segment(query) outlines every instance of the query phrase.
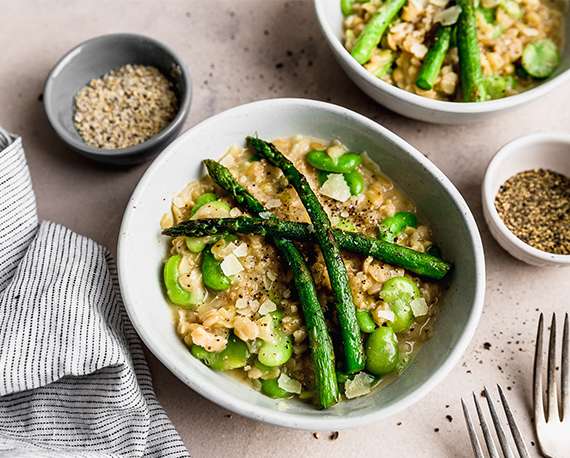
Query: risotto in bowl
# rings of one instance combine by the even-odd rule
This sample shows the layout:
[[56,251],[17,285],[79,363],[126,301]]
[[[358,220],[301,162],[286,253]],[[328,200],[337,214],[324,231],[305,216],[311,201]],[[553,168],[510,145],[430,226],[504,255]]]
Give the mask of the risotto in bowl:
[[317,430],[346,428],[381,418],[411,404],[435,385],[457,361],[474,331],[481,311],[484,285],[482,249],[474,221],[459,193],[429,161],[393,134],[365,118],[340,107],[305,100],[277,99],[246,105],[215,116],[187,132],[154,163],[138,185],[124,217],[119,244],[119,272],[121,288],[129,316],[148,347],[184,382],[211,400],[246,416],[280,425]]
[[536,98],[568,78],[570,59],[565,43],[567,24],[567,3],[561,0],[342,0],[337,3],[324,0],[315,0],[318,18],[325,37],[338,60],[348,74],[364,91],[389,108],[402,114],[429,122],[458,123],[480,119],[488,114],[511,109]]

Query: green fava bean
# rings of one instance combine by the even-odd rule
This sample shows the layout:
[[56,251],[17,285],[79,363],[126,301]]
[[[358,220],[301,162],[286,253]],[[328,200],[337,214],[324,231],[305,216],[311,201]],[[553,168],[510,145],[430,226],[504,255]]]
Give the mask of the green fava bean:
[[193,253],[201,253],[208,244],[212,244],[216,242],[222,238],[229,243],[237,240],[239,238],[233,234],[226,234],[224,235],[214,235],[199,237],[186,237],[186,244],[188,249]]
[[276,367],[285,364],[291,357],[293,353],[293,346],[291,337],[283,333],[280,329],[275,329],[276,338],[274,343],[264,342],[259,349],[258,354],[258,360],[264,365],[270,367]]
[[230,278],[224,274],[221,268],[220,261],[216,260],[214,256],[211,252],[210,247],[203,250],[201,267],[203,283],[209,288],[215,291],[223,291],[229,288],[232,282]]
[[178,271],[178,267],[182,257],[179,255],[174,255],[169,257],[164,266],[163,274],[163,278],[169,300],[176,305],[187,306],[194,303],[192,293],[182,288],[178,281],[179,272]]
[[408,330],[411,326],[413,324],[414,318],[413,312],[409,301],[400,299],[398,299],[390,304],[390,308],[393,313],[395,317],[394,320],[391,324],[394,332],[399,333]]
[[343,174],[351,172],[357,168],[362,162],[362,157],[358,154],[349,152],[345,153],[335,160],[328,155],[325,151],[319,150],[313,150],[308,153],[306,157],[309,164],[319,170],[334,173],[341,173]]
[[193,209],[191,219],[193,220],[205,218],[223,218],[228,217],[231,207],[226,201],[218,199],[210,202],[204,203],[198,208],[194,211],[195,206]]
[[203,362],[206,366],[212,367],[217,362],[218,358],[218,353],[209,352],[205,349],[199,345],[193,344],[190,349],[191,354],[196,358]]
[[521,61],[524,69],[529,75],[535,78],[546,78],[552,75],[560,63],[560,53],[556,44],[551,39],[542,39],[527,44],[524,49]]
[[246,365],[249,354],[247,347],[247,345],[232,334],[229,338],[225,349],[220,352],[209,352],[201,346],[196,345],[192,345],[191,350],[191,354],[202,361],[205,364],[211,368],[218,371],[224,371],[231,370],[243,367]]
[[191,214],[192,216],[203,206],[209,203],[217,200],[217,198],[216,194],[212,193],[206,193],[201,195],[197,198],[195,203],[193,207],[192,206]]
[[261,380],[261,392],[267,396],[274,398],[288,398],[292,397],[292,394],[279,387],[277,379],[271,379],[267,380]]
[[230,204],[223,200],[215,200],[217,201],[209,202],[209,203],[212,207],[216,208],[222,211],[228,212],[232,209],[231,208]]
[[392,216],[385,219],[379,226],[379,239],[389,242],[393,242],[400,233],[407,227],[417,227],[417,217],[412,213],[403,211],[396,213]]
[[353,5],[354,0],[341,0],[341,9],[344,16],[348,16],[352,13]]
[[[274,368],[267,366],[263,364],[258,360],[256,360],[254,364],[254,366],[262,372],[262,374],[261,378],[264,379],[275,378],[275,376],[269,377],[269,376],[272,372]],[[279,372],[275,372],[275,375],[278,376]]]
[[357,195],[361,194],[364,190],[365,185],[363,175],[357,170],[352,170],[354,171],[344,174],[344,178],[350,189],[351,195]]
[[229,338],[226,347],[222,352],[218,353],[221,361],[221,370],[231,370],[243,367],[245,366],[249,357],[249,351],[245,343],[232,334]]
[[420,292],[417,286],[413,280],[404,276],[397,277],[394,277],[386,281],[383,285],[380,295],[382,299],[389,303],[399,299],[411,300],[420,296]]
[[399,362],[399,352],[398,341],[395,333],[392,328],[386,326],[382,326],[370,334],[366,342],[365,349],[367,360],[366,367],[367,371],[376,376],[382,376],[391,373],[396,369]]
[[367,310],[358,310],[356,313],[356,317],[361,331],[365,333],[371,333],[376,329],[376,325],[372,318],[371,313]]
[[186,245],[190,252],[194,253],[198,253],[202,252],[207,245],[211,240],[211,236],[207,236],[203,237],[186,237]]
[[491,76],[483,79],[482,84],[485,90],[486,95],[487,99],[491,99],[492,100],[502,98],[507,95],[507,91],[512,90],[516,83],[516,79],[512,76]]
[[395,316],[395,320],[392,324],[393,331],[397,333],[408,330],[414,320],[413,312],[410,304],[412,300],[420,297],[420,292],[416,284],[410,278],[403,277],[395,277],[385,282],[380,293],[380,297],[389,304],[391,309]]

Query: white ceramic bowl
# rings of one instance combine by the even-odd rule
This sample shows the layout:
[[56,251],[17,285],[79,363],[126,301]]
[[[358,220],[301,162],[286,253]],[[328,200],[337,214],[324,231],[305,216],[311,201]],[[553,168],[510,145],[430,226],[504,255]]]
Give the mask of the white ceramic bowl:
[[484,216],[491,233],[500,245],[514,257],[529,264],[537,266],[570,266],[570,255],[558,255],[539,250],[525,243],[515,236],[506,226],[500,217],[494,205],[494,199],[500,187],[507,179],[520,172],[540,168],[549,169],[570,177],[570,135],[564,134],[541,133],[522,137],[509,143],[501,148],[490,162],[487,168],[482,188],[482,199]]
[[[325,103],[300,99],[276,99],[252,103],[223,112],[195,126],[170,145],[151,165],[139,183],[126,209],[119,237],[118,262],[121,291],[130,319],[147,346],[171,371],[198,393],[226,408],[251,418],[283,426],[313,430],[337,430],[378,420],[410,406],[442,380],[460,358],[473,335],[482,311],[485,283],[483,250],[475,221],[463,198],[449,180],[426,158],[402,139],[369,119],[343,108]],[[399,186],[416,202],[421,214],[432,224],[435,239],[448,259],[456,264],[436,323],[434,336],[421,350],[416,359],[399,379],[390,385],[365,397],[342,403],[324,412],[297,401],[277,401],[260,394],[241,382],[211,370],[194,358],[176,335],[170,310],[165,300],[161,285],[161,269],[166,253],[167,239],[160,235],[159,220],[169,209],[171,200],[187,183],[200,177],[203,170],[201,160],[220,157],[230,145],[243,145],[245,135],[256,134],[266,139],[303,134],[327,139],[339,138],[354,151],[366,151]]]
[[[408,117],[432,123],[461,124],[481,120],[497,113],[509,111],[540,97],[570,78],[570,49],[566,45],[562,58],[562,62],[557,71],[552,77],[535,88],[517,95],[497,100],[478,103],[465,103],[438,101],[414,94],[387,83],[371,74],[353,59],[342,43],[343,33],[342,29],[343,17],[340,7],[340,2],[336,0],[315,0],[315,7],[317,16],[324,38],[329,45],[336,59],[347,74],[362,90],[379,103],[396,112]],[[566,31],[570,30],[570,16],[566,14]]]

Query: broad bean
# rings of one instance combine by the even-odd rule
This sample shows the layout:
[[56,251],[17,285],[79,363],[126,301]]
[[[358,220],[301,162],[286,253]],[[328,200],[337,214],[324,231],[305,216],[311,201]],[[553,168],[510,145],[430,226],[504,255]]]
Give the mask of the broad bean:
[[356,313],[356,317],[361,331],[365,333],[371,333],[376,329],[376,325],[372,318],[371,313],[367,310],[358,310]]
[[346,181],[350,189],[351,194],[355,196],[360,194],[364,191],[365,185],[364,179],[362,175],[357,169],[352,171],[344,174],[345,181]]
[[292,397],[292,394],[286,391],[279,386],[277,379],[271,379],[267,380],[261,380],[261,392],[266,395],[272,398],[288,398]]
[[163,273],[163,278],[168,298],[174,304],[182,306],[188,306],[196,303],[193,297],[192,293],[182,288],[178,281],[179,272],[178,267],[182,257],[179,255],[174,255],[169,257],[164,266]]
[[203,250],[202,257],[201,270],[204,284],[209,288],[215,291],[223,291],[229,288],[232,282],[230,277],[226,276],[223,272],[220,265],[220,261],[217,260],[211,252],[209,247]]
[[376,376],[382,376],[393,372],[397,367],[399,360],[399,350],[397,336],[391,327],[383,326],[375,330],[368,338],[365,345],[365,349],[367,360],[366,367],[367,371]]
[[211,201],[203,204],[192,214],[191,219],[216,218],[221,218],[228,217],[231,207],[225,200],[217,200]]
[[407,277],[402,276],[400,277],[394,277],[385,282],[380,292],[380,296],[390,307],[395,316],[392,326],[393,331],[397,333],[408,330],[414,321],[414,315],[410,304],[412,300],[420,297],[420,292],[414,281]]
[[186,245],[189,251],[193,253],[199,253],[203,251],[207,244],[211,242],[211,236],[206,236],[202,237],[186,237]]
[[275,339],[273,343],[267,342],[263,342],[258,351],[258,358],[259,362],[268,367],[276,367],[285,364],[291,357],[293,353],[293,346],[291,336],[285,334],[278,325],[274,328]]
[[348,16],[352,14],[353,4],[354,0],[341,0],[341,10],[344,16]]
[[246,365],[249,354],[246,344],[232,334],[231,334],[225,349],[220,352],[209,352],[202,347],[197,345],[192,345],[191,350],[191,354],[202,361],[211,368],[218,371],[224,371],[231,370],[243,367]]
[[393,216],[384,219],[379,226],[379,239],[389,242],[393,242],[400,233],[407,227],[417,227],[417,219],[415,214],[406,211],[396,212]]
[[320,150],[315,150],[308,152],[306,158],[309,164],[319,170],[334,173],[341,173],[343,174],[351,172],[357,168],[362,162],[360,154],[349,152],[345,153],[335,160],[324,151]]
[[217,200],[217,195],[213,193],[204,193],[197,198],[195,203],[191,210],[191,216],[192,216],[203,206],[209,203]]
[[546,38],[528,43],[524,48],[521,62],[524,69],[528,74],[535,78],[546,78],[552,75],[560,63],[560,52],[557,45],[550,39]]

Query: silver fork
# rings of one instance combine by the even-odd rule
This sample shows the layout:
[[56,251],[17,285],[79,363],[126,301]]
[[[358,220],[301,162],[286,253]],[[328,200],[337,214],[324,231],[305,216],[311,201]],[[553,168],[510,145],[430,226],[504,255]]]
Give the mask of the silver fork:
[[537,334],[534,367],[534,386],[533,395],[535,428],[541,450],[544,456],[551,458],[564,458],[570,456],[570,406],[569,383],[569,322],[568,313],[565,314],[562,344],[560,387],[561,404],[558,399],[558,384],[556,378],[556,316],[553,315],[551,324],[549,341],[547,371],[546,399],[547,403],[545,412],[543,397],[544,393],[543,384],[544,361],[543,354],[543,330],[544,324],[543,314],[540,315]]
[[[513,439],[517,450],[521,458],[531,458],[515,420],[512,411],[509,406],[504,393],[501,387],[497,385],[500,398]],[[504,429],[501,423],[489,392],[485,387],[484,393],[501,450],[505,458],[516,458],[510,446]],[[478,400],[477,395],[473,392],[473,397],[479,421],[490,458],[500,458],[492,433],[488,425]],[[475,428],[465,401],[462,398],[461,401],[472,447],[476,458],[485,458],[485,456],[477,435]]]

